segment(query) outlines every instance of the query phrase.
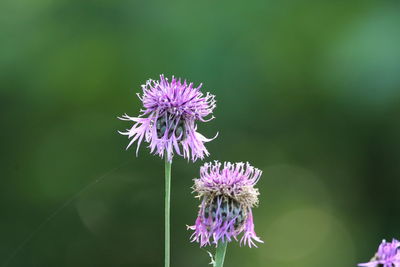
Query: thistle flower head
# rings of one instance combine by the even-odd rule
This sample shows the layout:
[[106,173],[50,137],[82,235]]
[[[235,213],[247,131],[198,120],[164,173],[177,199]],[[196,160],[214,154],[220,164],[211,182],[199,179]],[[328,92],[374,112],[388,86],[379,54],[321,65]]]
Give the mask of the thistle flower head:
[[194,226],[188,226],[188,229],[195,230],[191,237],[192,241],[200,242],[200,246],[215,244],[219,241],[226,242],[237,240],[238,234],[244,233],[240,241],[249,247],[256,246],[254,241],[263,242],[255,233],[252,212],[252,208],[258,205],[258,198],[259,192],[254,186],[258,181],[262,173],[260,170],[253,167],[248,163],[235,163],[225,162],[223,165],[217,161],[213,163],[207,163],[202,166],[200,170],[200,178],[194,180],[195,183],[193,188],[196,193],[198,198],[202,200],[196,221]]
[[[205,95],[200,91],[201,85],[194,87],[192,83],[187,84],[186,80],[182,83],[180,79],[172,78],[170,82],[162,74],[159,81],[149,80],[142,86],[143,94],[138,96],[142,102],[144,107],[138,117],[131,117],[125,114],[118,119],[134,122],[133,126],[120,134],[128,136],[131,140],[127,147],[128,148],[136,141],[138,142],[136,154],[143,140],[147,142],[152,153],[157,154],[162,157],[166,154],[167,159],[171,162],[174,153],[194,161],[198,158],[202,159],[209,154],[203,143],[213,140],[205,137],[197,132],[196,120],[204,122],[213,119],[212,112],[216,105],[215,96],[208,93]],[[205,118],[211,114],[210,118]]]
[[383,240],[379,247],[377,252],[373,258],[368,263],[364,263],[358,264],[358,266],[375,267],[400,267],[400,243],[398,240],[394,239],[393,238],[392,242],[386,242],[386,240]]

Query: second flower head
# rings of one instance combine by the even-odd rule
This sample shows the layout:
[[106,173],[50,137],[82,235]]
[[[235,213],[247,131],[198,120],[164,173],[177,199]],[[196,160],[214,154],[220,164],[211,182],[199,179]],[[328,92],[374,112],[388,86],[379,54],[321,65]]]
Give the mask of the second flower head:
[[224,242],[230,242],[232,239],[237,240],[238,235],[244,232],[240,242],[250,246],[256,246],[254,241],[263,242],[255,233],[253,219],[252,208],[257,206],[259,191],[254,186],[258,181],[263,171],[253,167],[248,163],[235,163],[225,162],[223,165],[217,161],[213,163],[207,163],[201,167],[200,174],[200,178],[195,179],[194,190],[202,201],[195,225],[188,228],[195,231],[192,236],[192,241],[200,242],[200,246],[210,245],[212,243],[217,245],[219,241]]

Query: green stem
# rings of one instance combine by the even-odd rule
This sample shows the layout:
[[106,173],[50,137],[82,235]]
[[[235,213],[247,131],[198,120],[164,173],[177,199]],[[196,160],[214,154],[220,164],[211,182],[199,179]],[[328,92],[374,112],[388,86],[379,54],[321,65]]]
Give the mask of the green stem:
[[223,267],[225,257],[227,246],[227,242],[221,242],[221,240],[218,244],[217,248],[216,248],[215,261],[214,267]]
[[165,156],[165,267],[169,267],[170,265],[170,202],[171,182],[171,166],[172,162],[169,162],[166,155]]

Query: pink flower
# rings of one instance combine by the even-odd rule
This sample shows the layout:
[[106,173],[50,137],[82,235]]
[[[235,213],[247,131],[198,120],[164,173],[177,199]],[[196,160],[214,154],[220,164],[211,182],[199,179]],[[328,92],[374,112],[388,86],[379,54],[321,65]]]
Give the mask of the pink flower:
[[212,112],[216,105],[215,96],[208,93],[205,96],[200,90],[201,84],[197,88],[193,87],[193,83],[187,84],[186,79],[182,84],[180,79],[172,78],[171,82],[161,74],[160,81],[148,80],[144,86],[142,84],[143,94],[138,96],[142,102],[144,108],[138,117],[131,117],[125,114],[118,119],[134,122],[133,126],[120,134],[127,135],[130,140],[127,149],[137,140],[137,153],[142,141],[148,142],[151,153],[157,154],[162,157],[166,154],[167,158],[171,163],[174,153],[194,161],[199,158],[202,159],[209,154],[204,144],[214,139],[209,139],[197,132],[197,121],[207,122],[214,118],[211,114],[210,118],[206,119]]
[[199,242],[201,246],[213,244],[218,244],[218,241],[227,242],[235,240],[243,232],[240,242],[250,247],[255,246],[254,241],[264,243],[255,233],[253,219],[252,208],[258,205],[258,198],[259,192],[254,186],[258,181],[262,173],[259,169],[253,167],[248,163],[235,163],[225,162],[223,166],[216,160],[214,164],[208,163],[201,167],[199,179],[195,179],[194,191],[202,201],[196,222],[194,226],[188,226],[188,229],[195,230],[191,237],[193,241]]
[[398,240],[394,239],[393,238],[392,242],[386,242],[386,240],[383,240],[379,247],[377,252],[373,258],[367,263],[363,263],[357,265],[359,266],[372,267],[376,267],[380,266],[385,267],[400,267],[400,243]]

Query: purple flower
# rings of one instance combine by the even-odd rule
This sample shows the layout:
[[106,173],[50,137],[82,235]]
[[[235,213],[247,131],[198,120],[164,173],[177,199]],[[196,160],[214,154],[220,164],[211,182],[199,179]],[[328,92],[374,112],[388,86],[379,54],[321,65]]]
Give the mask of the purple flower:
[[254,231],[252,208],[258,205],[258,198],[259,192],[254,186],[258,181],[262,173],[259,169],[253,167],[248,163],[235,163],[225,162],[223,166],[217,160],[213,163],[207,163],[202,166],[200,170],[200,179],[194,179],[194,183],[193,190],[197,193],[197,197],[202,199],[198,216],[194,225],[187,228],[195,231],[191,236],[192,242],[199,242],[201,247],[207,245],[214,244],[218,244],[218,241],[229,242],[237,238],[239,234],[244,233],[240,242],[250,247],[256,246],[254,241],[263,243]]
[[207,119],[205,118],[211,114],[216,105],[215,96],[208,93],[205,95],[200,91],[201,83],[197,88],[193,87],[193,83],[187,84],[186,80],[182,83],[180,79],[172,78],[171,82],[161,74],[160,81],[148,80],[146,84],[142,85],[143,95],[137,95],[143,104],[143,108],[139,117],[131,117],[125,114],[119,119],[134,122],[133,127],[119,134],[128,136],[131,140],[127,147],[128,148],[137,140],[137,154],[141,143],[144,140],[148,143],[151,153],[157,154],[162,158],[166,152],[167,159],[171,162],[174,153],[194,161],[198,158],[202,159],[209,154],[204,145],[205,142],[209,142],[215,138],[209,139],[197,132],[196,120],[206,122],[212,120],[213,116]]
[[368,263],[364,263],[358,264],[358,266],[375,267],[400,267],[400,243],[398,240],[394,239],[393,238],[392,242],[386,242],[386,240],[383,240],[379,247],[377,252],[373,258]]

